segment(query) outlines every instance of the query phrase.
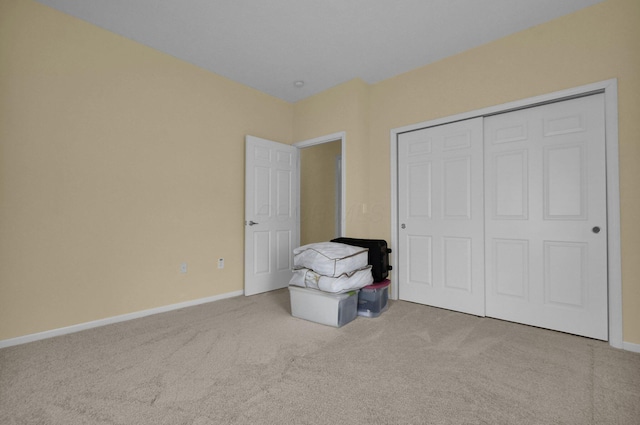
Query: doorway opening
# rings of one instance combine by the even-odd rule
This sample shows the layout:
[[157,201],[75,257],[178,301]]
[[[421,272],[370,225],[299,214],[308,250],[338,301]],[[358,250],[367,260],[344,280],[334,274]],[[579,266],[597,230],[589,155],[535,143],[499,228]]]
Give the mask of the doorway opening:
[[345,173],[345,132],[340,132],[300,142],[294,144],[300,151],[299,177],[299,200],[300,204],[299,215],[299,245],[305,245],[310,243],[327,241],[344,235]]

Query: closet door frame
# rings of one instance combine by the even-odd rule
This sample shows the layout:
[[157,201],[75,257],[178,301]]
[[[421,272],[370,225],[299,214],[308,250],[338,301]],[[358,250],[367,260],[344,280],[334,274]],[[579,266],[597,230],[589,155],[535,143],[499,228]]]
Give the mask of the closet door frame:
[[[617,78],[507,103],[462,113],[447,117],[392,129],[390,133],[391,189],[391,242],[392,256],[398,252],[399,231],[398,210],[398,135],[405,132],[477,117],[483,117],[584,96],[597,93],[603,93],[605,106],[605,136],[607,189],[608,263],[608,290],[609,344],[616,348],[624,348],[622,329],[622,286],[621,263],[620,208],[618,134],[618,109]],[[394,299],[398,299],[399,282],[394,282],[390,296]],[[392,263],[398,262],[392,258]]]

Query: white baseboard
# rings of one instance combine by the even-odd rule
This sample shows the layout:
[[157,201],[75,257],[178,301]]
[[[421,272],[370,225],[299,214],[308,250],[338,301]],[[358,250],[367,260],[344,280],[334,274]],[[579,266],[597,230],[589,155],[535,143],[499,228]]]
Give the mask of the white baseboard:
[[[4,340],[0,340],[0,349],[63,335],[98,327],[144,317],[152,315],[212,302],[243,295],[244,291],[240,290],[232,292],[218,295],[164,306],[102,319],[47,331]],[[627,342],[623,342],[621,347],[623,350],[640,353],[640,344]]]
[[135,319],[156,314],[198,305],[243,295],[245,293],[241,290],[228,293],[164,306],[121,315],[102,319],[47,331],[4,340],[0,340],[0,349],[3,348],[27,343],[53,337],[72,333],[116,323]]
[[627,342],[623,342],[622,347],[623,350],[639,353],[640,353],[640,344],[636,344]]

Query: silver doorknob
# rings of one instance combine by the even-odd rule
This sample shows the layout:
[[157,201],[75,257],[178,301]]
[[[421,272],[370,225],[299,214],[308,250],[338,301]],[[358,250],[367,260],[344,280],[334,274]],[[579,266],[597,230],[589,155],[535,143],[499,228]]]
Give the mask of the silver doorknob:
[[248,225],[251,226],[259,224],[260,223],[255,222],[251,220],[251,221],[248,222]]
[[593,233],[598,234],[600,231],[601,230],[600,227],[596,226],[592,228]]
[[406,226],[403,222],[403,224],[401,224],[401,228],[404,229],[406,228]]

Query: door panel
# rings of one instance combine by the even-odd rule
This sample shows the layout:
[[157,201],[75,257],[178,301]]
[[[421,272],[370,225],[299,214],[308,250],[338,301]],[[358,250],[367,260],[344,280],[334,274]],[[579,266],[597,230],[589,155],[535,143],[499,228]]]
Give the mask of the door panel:
[[582,220],[587,218],[587,211],[586,198],[588,187],[585,180],[587,168],[585,147],[581,144],[570,144],[544,148],[544,208],[546,220],[556,219],[565,220],[575,219]]
[[245,234],[245,296],[286,287],[292,275],[292,252],[297,239],[296,231],[297,219],[297,158],[298,152],[296,147],[250,136],[246,136]]
[[465,238],[443,237],[442,240],[443,244],[442,248],[443,258],[443,287],[450,289],[456,289],[471,293],[471,287],[472,277],[471,272],[471,252],[472,242],[471,238]]
[[[486,167],[486,312],[489,316],[605,340],[608,336],[606,204],[606,183],[603,94],[586,97],[488,117],[485,121],[485,162],[492,165]],[[596,226],[604,230],[596,234],[591,229]]]
[[399,295],[401,299],[484,316],[483,205],[482,166],[482,118],[470,120],[406,133],[399,135],[399,212],[401,253],[398,257]]
[[468,155],[461,157],[443,161],[443,195],[444,207],[443,218],[448,219],[465,219],[467,220],[471,218],[471,202],[470,198],[471,184],[471,159]]
[[432,237],[424,235],[407,235],[407,251],[408,261],[406,275],[406,279],[413,284],[420,284],[429,286],[433,286],[432,243]]
[[526,219],[528,216],[528,166],[527,152],[524,150],[517,150],[500,153],[494,156],[493,163],[491,168],[495,174],[495,178],[494,197],[491,201],[492,214],[494,218],[507,219]]
[[492,253],[494,261],[493,268],[496,272],[494,277],[494,281],[496,293],[505,296],[515,297],[524,300],[528,300],[528,282],[529,273],[528,269],[529,247],[529,242],[526,240],[510,240],[493,238]]
[[581,308],[585,307],[583,289],[589,284],[586,280],[587,252],[587,243],[553,242],[546,241],[544,245],[544,266],[545,304],[554,304],[562,306],[571,306]]

